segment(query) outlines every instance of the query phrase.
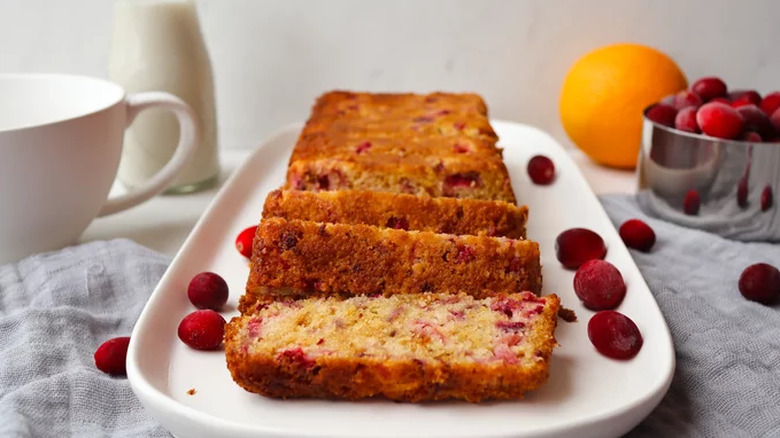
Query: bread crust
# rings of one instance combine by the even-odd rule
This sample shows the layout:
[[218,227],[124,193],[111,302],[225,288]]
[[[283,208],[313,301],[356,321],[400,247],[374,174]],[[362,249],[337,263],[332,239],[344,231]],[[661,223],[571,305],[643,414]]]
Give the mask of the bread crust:
[[460,235],[481,235],[505,237],[516,239],[525,238],[526,225],[528,210],[526,206],[518,206],[505,202],[467,199],[422,197],[404,194],[367,191],[329,191],[321,192],[282,190],[276,190],[269,193],[264,204],[263,218],[279,217],[289,220],[293,219],[320,222],[369,225],[400,229]]
[[532,241],[482,236],[459,236],[421,231],[407,231],[363,225],[332,224],[267,217],[261,221],[254,241],[251,268],[246,290],[249,295],[305,298],[311,296],[344,296],[407,293],[452,293],[465,292],[477,298],[492,296],[498,291],[511,292],[529,291],[539,294],[542,282],[541,268],[538,243]]
[[240,332],[243,321],[241,317],[233,318],[226,328],[226,352],[227,364],[233,378],[239,385],[248,391],[269,397],[282,398],[336,398],[354,400],[376,396],[404,402],[416,402],[433,400],[460,399],[472,402],[479,402],[490,399],[519,399],[525,393],[541,387],[549,377],[549,364],[553,349],[557,344],[554,335],[560,302],[556,295],[544,296],[547,303],[527,341],[534,344],[537,358],[531,365],[500,362],[490,363],[450,363],[443,361],[422,361],[414,359],[397,359],[385,360],[369,357],[323,357],[308,358],[302,355],[276,355],[252,354],[245,348]]

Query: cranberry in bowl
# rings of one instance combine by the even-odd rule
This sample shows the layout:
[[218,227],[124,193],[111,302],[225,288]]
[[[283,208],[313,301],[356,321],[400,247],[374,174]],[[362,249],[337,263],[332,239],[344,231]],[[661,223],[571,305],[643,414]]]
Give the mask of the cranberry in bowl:
[[[675,108],[658,103],[648,106],[643,113],[643,126],[637,172],[638,181],[637,200],[641,208],[650,215],[688,227],[712,232],[732,240],[780,242],[780,216],[774,211],[775,207],[762,202],[762,191],[767,187],[774,191],[780,190],[780,112],[775,106],[776,94],[770,93],[765,96],[766,102],[754,103],[757,93],[747,96],[724,93],[722,83],[706,77],[707,81],[696,81],[688,93],[702,93],[701,104],[679,108],[673,118],[670,112]],[[705,87],[701,84],[718,86]],[[778,113],[766,114],[773,110]]]

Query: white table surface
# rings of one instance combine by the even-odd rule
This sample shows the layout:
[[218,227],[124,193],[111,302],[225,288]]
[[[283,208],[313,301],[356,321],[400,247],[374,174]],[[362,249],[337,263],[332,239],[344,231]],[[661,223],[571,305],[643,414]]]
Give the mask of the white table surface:
[[[209,190],[187,195],[159,196],[127,211],[93,221],[82,236],[80,241],[106,240],[116,238],[128,238],[142,245],[170,256],[175,255],[200,217],[231,173],[251,154],[252,150],[236,149],[226,149],[220,152],[222,171],[219,184]],[[633,171],[613,170],[596,165],[578,150],[570,150],[570,154],[582,171],[592,188],[597,194],[610,193],[633,193],[635,189],[635,175]],[[258,212],[263,207],[259,205]]]

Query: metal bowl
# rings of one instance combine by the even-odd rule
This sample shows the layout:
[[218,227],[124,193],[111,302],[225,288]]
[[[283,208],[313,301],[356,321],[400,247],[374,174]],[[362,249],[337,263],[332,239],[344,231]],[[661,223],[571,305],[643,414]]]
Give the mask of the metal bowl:
[[[656,123],[645,117],[649,108],[644,111],[642,139],[637,169],[638,175],[638,201],[641,208],[650,215],[685,226],[712,232],[727,238],[744,241],[780,241],[780,217],[775,200],[769,208],[762,209],[761,196],[768,186],[774,199],[780,191],[780,143],[757,143],[718,139],[701,135],[683,132]],[[700,208],[697,214],[686,214],[683,209],[685,196],[691,190],[697,191],[701,200]],[[738,191],[741,181],[747,185],[745,203],[738,202]]]

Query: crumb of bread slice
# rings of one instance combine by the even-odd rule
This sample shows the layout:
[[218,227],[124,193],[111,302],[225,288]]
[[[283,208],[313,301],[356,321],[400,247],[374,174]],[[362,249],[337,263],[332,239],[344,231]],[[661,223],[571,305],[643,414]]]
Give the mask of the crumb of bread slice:
[[253,313],[234,318],[227,326],[225,339],[227,364],[234,380],[246,390],[271,397],[287,398],[304,397],[356,399],[379,396],[399,401],[416,402],[427,400],[460,399],[477,402],[488,399],[514,399],[543,385],[547,379],[551,354],[557,344],[554,337],[559,301],[556,295],[538,297],[528,291],[479,299],[466,294],[417,294],[352,298],[324,297],[270,302]]

